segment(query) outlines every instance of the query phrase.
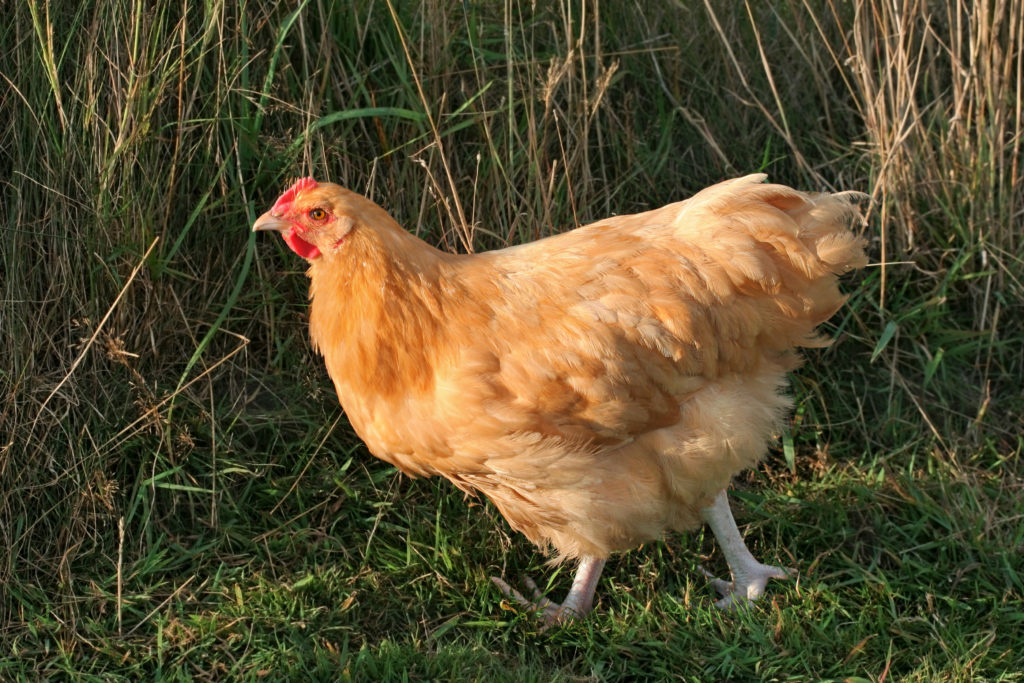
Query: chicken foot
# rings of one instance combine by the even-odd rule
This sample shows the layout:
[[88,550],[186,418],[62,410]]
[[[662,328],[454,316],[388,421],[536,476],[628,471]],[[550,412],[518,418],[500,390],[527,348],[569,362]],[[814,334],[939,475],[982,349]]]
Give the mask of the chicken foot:
[[584,617],[592,609],[595,589],[606,560],[590,556],[582,556],[569,593],[561,604],[556,603],[544,596],[530,577],[525,577],[525,582],[533,593],[533,599],[528,599],[500,578],[492,577],[492,580],[506,597],[527,608],[540,611],[546,627],[564,623]]
[[700,511],[701,517],[710,527],[725,557],[732,575],[732,581],[728,582],[715,577],[701,567],[701,571],[711,580],[712,584],[722,598],[715,603],[720,609],[733,609],[741,604],[758,600],[763,594],[768,580],[772,578],[785,579],[797,574],[795,569],[778,567],[762,564],[755,559],[743,541],[731,512],[726,492],[722,490],[716,497],[712,505]]

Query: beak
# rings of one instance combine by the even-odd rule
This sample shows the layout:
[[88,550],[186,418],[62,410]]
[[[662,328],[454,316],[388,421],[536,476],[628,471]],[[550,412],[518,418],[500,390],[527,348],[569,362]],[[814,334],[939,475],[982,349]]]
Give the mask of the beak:
[[263,231],[270,230],[284,232],[290,227],[289,223],[277,216],[272,215],[272,212],[268,211],[258,218],[253,225],[253,231]]

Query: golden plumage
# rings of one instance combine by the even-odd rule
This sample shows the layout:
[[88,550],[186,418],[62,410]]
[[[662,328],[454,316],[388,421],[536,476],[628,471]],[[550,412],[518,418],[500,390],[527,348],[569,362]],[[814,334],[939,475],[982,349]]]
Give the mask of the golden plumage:
[[[539,546],[553,548],[557,558],[606,555],[699,523],[700,513],[740,470],[756,464],[791,402],[782,394],[786,372],[798,366],[797,347],[828,344],[814,330],[845,301],[837,286],[837,275],[865,264],[862,240],[848,229],[856,211],[843,195],[805,194],[754,175],[714,185],[688,200],[643,213],[614,217],[528,244],[474,255],[452,255],[432,248],[404,230],[374,202],[326,182],[295,193],[285,210],[268,212],[255,227],[294,228],[301,243],[317,247],[310,261],[312,342],[322,354],[350,422],[372,453],[411,475],[443,475],[463,490],[485,493],[513,527]],[[308,218],[311,208],[324,208],[330,216],[322,225]]]

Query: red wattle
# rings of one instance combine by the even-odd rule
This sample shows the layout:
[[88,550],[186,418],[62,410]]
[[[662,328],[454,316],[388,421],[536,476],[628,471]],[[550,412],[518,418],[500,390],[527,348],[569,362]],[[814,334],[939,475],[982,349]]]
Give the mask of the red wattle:
[[282,233],[282,237],[291,249],[302,258],[311,259],[318,257],[321,253],[318,247],[304,240],[298,236],[294,227],[293,227]]

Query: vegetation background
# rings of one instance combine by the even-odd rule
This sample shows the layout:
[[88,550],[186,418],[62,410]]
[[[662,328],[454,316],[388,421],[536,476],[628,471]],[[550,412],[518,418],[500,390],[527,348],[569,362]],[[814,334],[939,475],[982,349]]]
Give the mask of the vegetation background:
[[[1021,465],[1024,367],[1022,117],[1024,10],[1021,0],[775,0],[764,2],[337,0],[145,3],[127,0],[9,1],[0,30],[0,167],[3,181],[0,297],[0,679],[687,680],[1024,680],[1024,470]],[[874,265],[845,284],[852,298],[829,327],[839,343],[809,357],[794,379],[798,405],[777,452],[737,484],[735,509],[756,555],[801,571],[749,612],[719,614],[697,563],[724,568],[712,542],[696,531],[613,558],[598,589],[597,612],[584,623],[550,633],[502,601],[487,576],[542,575],[555,595],[568,588],[568,570],[554,571],[486,505],[439,481],[409,480],[368,455],[345,423],[321,364],[307,345],[303,265],[276,240],[248,229],[293,177],[314,173],[369,195],[427,241],[455,250],[492,248],[678,200],[719,179],[756,171],[805,189],[863,189],[871,199],[866,230]]]

